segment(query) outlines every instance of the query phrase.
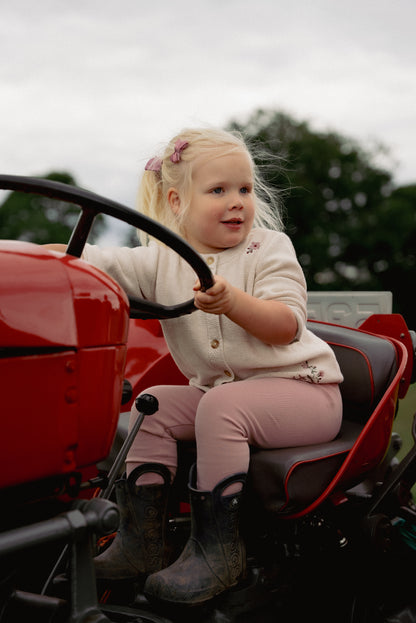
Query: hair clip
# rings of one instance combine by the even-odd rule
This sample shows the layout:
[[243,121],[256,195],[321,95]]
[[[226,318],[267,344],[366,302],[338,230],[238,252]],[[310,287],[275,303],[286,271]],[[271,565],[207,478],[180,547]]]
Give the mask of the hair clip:
[[145,166],[145,170],[149,171],[160,172],[161,170],[162,165],[162,161],[160,158],[154,157],[147,162]]
[[172,155],[170,157],[171,162],[174,163],[179,163],[181,160],[181,154],[183,150],[187,148],[189,144],[187,141],[183,141],[180,139],[178,139],[175,144],[174,147],[174,151]]

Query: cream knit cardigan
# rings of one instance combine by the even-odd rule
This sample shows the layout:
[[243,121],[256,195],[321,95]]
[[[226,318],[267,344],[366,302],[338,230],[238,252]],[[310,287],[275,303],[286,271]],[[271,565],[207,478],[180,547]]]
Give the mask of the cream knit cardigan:
[[[280,346],[266,344],[252,336],[225,316],[205,313],[199,310],[183,317],[161,321],[165,339],[176,364],[192,385],[205,391],[223,383],[259,377],[284,377],[315,383],[338,383],[342,381],[340,369],[331,348],[306,328],[306,288],[304,276],[290,239],[283,233],[262,229],[253,229],[245,241],[237,246],[218,253],[202,255],[214,274],[222,275],[233,285],[258,298],[279,300],[287,304],[296,315],[298,326],[297,338],[289,345]],[[148,247],[103,249],[86,244],[83,258],[113,277],[130,296],[139,296],[155,302],[172,305],[192,298],[196,274],[177,253],[153,241]]]

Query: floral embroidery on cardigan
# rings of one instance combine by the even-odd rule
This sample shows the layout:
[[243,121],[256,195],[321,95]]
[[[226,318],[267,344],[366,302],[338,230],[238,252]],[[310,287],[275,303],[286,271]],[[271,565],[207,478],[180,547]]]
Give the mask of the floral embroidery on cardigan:
[[260,242],[256,242],[254,241],[250,243],[250,244],[246,249],[246,254],[248,254],[252,253],[260,248]]
[[310,362],[306,361],[300,365],[301,367],[310,372],[305,376],[300,374],[293,378],[296,380],[302,380],[311,383],[320,383],[323,378],[325,373],[321,370],[320,372],[316,366],[308,363]]

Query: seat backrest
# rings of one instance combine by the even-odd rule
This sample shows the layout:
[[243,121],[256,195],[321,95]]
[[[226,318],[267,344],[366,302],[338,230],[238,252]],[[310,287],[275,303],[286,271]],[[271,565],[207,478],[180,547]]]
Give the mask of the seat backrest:
[[397,370],[397,359],[395,347],[390,341],[381,337],[350,328],[317,322],[309,321],[308,328],[319,337],[327,342],[333,349],[345,380],[340,386],[344,408],[344,418],[356,422],[365,423],[381,398],[392,380]]

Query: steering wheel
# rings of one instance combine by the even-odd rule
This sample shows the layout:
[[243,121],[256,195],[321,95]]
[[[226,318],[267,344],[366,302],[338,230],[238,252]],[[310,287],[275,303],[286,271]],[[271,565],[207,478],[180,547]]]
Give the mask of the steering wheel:
[[[0,175],[0,188],[4,189],[38,194],[79,205],[81,212],[77,223],[71,234],[66,253],[80,258],[92,225],[96,216],[100,213],[113,217],[144,231],[162,242],[178,253],[192,268],[198,277],[203,291],[213,286],[213,279],[211,271],[204,261],[190,245],[173,232],[148,217],[118,203],[88,191],[63,183],[39,178],[8,175]],[[130,309],[130,317],[146,319],[165,319],[177,317],[191,313],[196,310],[193,299],[171,306],[160,304],[136,297],[129,297]]]

